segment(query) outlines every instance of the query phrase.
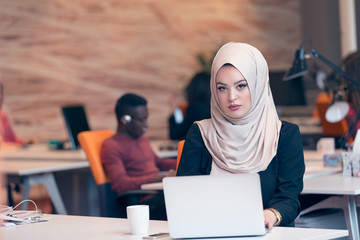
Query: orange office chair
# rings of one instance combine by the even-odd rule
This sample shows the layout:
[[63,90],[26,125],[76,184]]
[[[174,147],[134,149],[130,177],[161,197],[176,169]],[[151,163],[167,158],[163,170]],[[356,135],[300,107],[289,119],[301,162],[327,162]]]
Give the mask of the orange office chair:
[[185,141],[186,140],[183,140],[178,143],[177,154],[177,160],[176,171],[177,171],[180,160],[182,153],[183,148]]
[[137,199],[139,195],[148,194],[152,194],[156,192],[152,191],[136,190],[126,192],[118,195],[113,191],[111,187],[111,183],[108,178],[106,174],[102,165],[100,155],[103,141],[115,134],[112,130],[97,130],[95,131],[84,131],[78,134],[78,139],[81,146],[90,164],[90,168],[96,183],[99,193],[100,209],[100,213],[102,217],[126,217],[126,206],[130,204],[135,204]]
[[323,134],[324,136],[333,137],[340,137],[346,132],[348,128],[348,125],[345,118],[340,121],[335,123],[331,123],[326,120],[325,115],[327,110],[331,104],[332,100],[332,95],[325,93],[320,93],[316,100],[316,113],[320,119],[323,130]]

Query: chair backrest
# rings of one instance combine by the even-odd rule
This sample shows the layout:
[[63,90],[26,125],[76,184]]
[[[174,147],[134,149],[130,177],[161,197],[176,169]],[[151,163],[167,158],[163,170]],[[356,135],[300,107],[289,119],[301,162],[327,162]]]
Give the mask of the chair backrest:
[[343,135],[347,130],[348,129],[348,125],[345,118],[340,121],[335,123],[331,123],[326,120],[325,115],[327,110],[331,104],[332,100],[332,96],[326,93],[320,93],[317,99],[316,100],[316,109],[318,113],[318,115],[320,119],[323,130],[323,135],[326,136],[335,137],[339,137]]
[[178,143],[177,154],[177,162],[176,169],[177,171],[178,167],[182,153],[183,148],[185,141],[186,140],[183,140]]
[[91,171],[95,180],[96,184],[99,185],[109,182],[109,181],[102,165],[100,155],[103,141],[115,134],[112,130],[96,130],[94,131],[84,131],[78,134],[78,139],[81,146],[90,164]]

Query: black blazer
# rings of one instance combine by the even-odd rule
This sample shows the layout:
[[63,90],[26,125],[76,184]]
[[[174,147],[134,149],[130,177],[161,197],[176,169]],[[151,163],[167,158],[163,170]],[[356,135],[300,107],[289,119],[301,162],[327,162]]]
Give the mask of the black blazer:
[[[273,208],[280,212],[282,219],[281,226],[294,226],[294,221],[300,212],[300,205],[298,197],[303,188],[303,177],[305,169],[303,150],[300,132],[297,125],[283,121],[280,132],[277,153],[265,171],[259,172],[261,184],[263,203],[263,208]],[[198,175],[209,175],[211,171],[212,158],[205,146],[198,126],[197,124],[193,124],[187,135],[177,172],[177,176]]]

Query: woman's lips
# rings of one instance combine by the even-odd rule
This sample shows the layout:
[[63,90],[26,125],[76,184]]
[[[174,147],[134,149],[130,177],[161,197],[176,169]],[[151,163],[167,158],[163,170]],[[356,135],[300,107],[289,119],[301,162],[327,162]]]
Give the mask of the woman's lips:
[[228,106],[229,109],[233,111],[238,110],[241,106],[242,105],[232,104]]

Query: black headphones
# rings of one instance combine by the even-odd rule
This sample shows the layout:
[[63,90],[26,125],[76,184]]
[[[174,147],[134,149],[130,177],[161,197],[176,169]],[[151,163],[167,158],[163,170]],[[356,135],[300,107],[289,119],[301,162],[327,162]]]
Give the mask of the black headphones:
[[123,124],[127,124],[131,122],[131,116],[129,115],[124,115],[121,119],[121,120]]

